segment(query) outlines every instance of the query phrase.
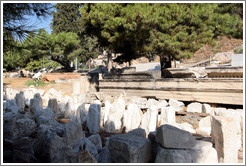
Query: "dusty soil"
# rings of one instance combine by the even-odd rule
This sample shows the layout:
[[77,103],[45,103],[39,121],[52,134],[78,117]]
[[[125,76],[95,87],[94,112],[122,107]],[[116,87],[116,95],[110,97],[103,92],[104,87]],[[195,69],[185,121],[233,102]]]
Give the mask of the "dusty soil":
[[[64,95],[71,95],[73,93],[73,89],[72,84],[71,82],[67,82],[65,83],[55,83],[44,85],[45,86],[36,87],[37,89],[41,89],[45,91],[45,92],[52,88],[53,88],[57,91],[62,91]],[[31,78],[15,78],[5,77],[7,78],[3,78],[3,82],[5,86],[9,86],[19,91],[20,91],[24,88],[29,88],[27,87],[29,86],[25,85],[28,80],[31,80]]]

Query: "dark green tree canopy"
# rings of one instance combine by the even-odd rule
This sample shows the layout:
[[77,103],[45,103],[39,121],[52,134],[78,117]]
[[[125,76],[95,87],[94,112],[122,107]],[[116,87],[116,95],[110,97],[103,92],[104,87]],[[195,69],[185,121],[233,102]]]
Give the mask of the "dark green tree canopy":
[[57,33],[55,34],[62,32],[70,32],[77,33],[78,35],[82,33],[83,31],[82,32],[81,22],[79,22],[81,15],[78,9],[83,5],[79,3],[58,3],[54,5],[55,9],[57,10],[52,12],[53,16],[51,27],[53,29],[52,33]]
[[188,58],[205,43],[213,43],[213,39],[220,35],[224,35],[242,38],[242,22],[238,16],[232,13],[236,10],[219,10],[224,6],[220,4],[210,3],[205,3],[201,4],[197,3],[191,4],[185,3],[181,4],[173,3],[161,4],[163,3],[151,4],[143,4],[139,3],[131,4],[96,4],[86,4],[79,10],[82,14],[82,21],[86,29],[87,33],[92,34],[98,37],[99,43],[113,52],[118,53],[122,53],[118,60],[121,61],[129,61],[138,57],[143,56],[150,52],[153,52],[162,57],[168,57],[169,60],[174,59]]

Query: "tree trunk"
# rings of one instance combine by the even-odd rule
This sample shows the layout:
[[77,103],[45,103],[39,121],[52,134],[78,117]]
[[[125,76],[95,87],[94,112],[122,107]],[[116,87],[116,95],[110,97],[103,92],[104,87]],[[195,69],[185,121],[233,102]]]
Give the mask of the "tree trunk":
[[112,62],[113,64],[112,59],[112,54],[113,53],[109,52],[107,54],[107,65],[108,71],[109,73],[112,68]]
[[51,56],[51,60],[55,61],[59,63],[64,67],[66,71],[73,71],[73,68],[70,67],[70,61],[66,60],[61,60],[58,58],[54,58],[56,57]]
[[171,68],[171,57],[169,56],[160,56],[160,60],[161,70],[161,77],[164,78],[169,78],[171,77],[170,72],[169,72],[165,69],[170,68]]

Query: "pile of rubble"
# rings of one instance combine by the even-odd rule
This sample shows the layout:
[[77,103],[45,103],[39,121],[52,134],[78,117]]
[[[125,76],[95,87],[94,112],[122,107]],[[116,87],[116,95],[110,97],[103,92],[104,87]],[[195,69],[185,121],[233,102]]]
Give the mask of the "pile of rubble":
[[[10,99],[14,92],[6,91],[6,96],[4,101],[3,118],[3,132],[4,162],[29,162],[78,163],[88,162],[111,163],[130,162],[145,163],[151,162],[162,163],[238,163],[238,151],[242,150],[243,138],[243,110],[238,109],[214,108],[207,104],[195,103],[191,103],[186,108],[183,102],[172,99],[168,101],[134,97],[127,99],[121,96],[110,102],[106,100],[102,101],[96,100],[92,103],[86,103],[85,95],[78,95],[68,98],[68,100],[56,98],[52,98],[45,104],[41,94],[36,90],[32,97],[30,91],[23,91],[15,94],[14,99]],[[193,114],[205,113],[209,116],[200,119],[197,128],[188,123],[177,123],[175,114],[185,112]],[[101,131],[113,134],[109,137],[102,138]],[[208,137],[212,139],[201,139],[198,135],[204,138]],[[55,97],[63,98],[59,95]],[[54,97],[55,93],[50,96]]]

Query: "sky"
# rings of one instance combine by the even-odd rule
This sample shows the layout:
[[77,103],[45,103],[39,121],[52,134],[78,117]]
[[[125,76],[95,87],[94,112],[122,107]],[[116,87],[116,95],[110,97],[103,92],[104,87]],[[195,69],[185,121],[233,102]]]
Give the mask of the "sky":
[[[52,30],[50,27],[51,21],[52,23],[53,15],[48,16],[46,17],[42,17],[38,19],[35,15],[33,16],[26,16],[26,17],[28,20],[25,24],[32,27],[32,29],[33,29],[37,30],[42,28],[46,29],[46,30],[50,35]],[[55,10],[54,8],[53,10]]]

